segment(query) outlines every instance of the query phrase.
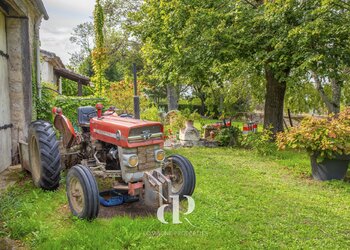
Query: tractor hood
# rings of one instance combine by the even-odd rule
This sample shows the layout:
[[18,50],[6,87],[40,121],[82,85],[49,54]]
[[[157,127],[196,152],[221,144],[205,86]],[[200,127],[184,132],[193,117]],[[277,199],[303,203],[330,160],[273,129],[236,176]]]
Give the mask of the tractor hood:
[[111,115],[107,116],[103,116],[100,118],[94,118],[90,120],[90,131],[92,139],[99,140],[108,143],[127,148],[132,148],[137,147],[164,143],[163,136],[163,125],[158,122],[153,122],[128,118],[120,117],[116,115]]

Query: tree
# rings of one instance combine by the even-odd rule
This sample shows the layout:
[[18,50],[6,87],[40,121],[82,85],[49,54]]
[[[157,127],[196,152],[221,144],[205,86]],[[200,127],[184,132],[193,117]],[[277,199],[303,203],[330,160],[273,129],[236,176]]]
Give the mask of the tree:
[[96,0],[96,3],[94,13],[94,20],[95,42],[95,47],[92,53],[92,59],[93,67],[95,75],[94,74],[93,81],[95,82],[96,96],[100,97],[105,95],[106,87],[105,70],[107,66],[106,61],[107,63],[107,53],[104,42],[104,30],[103,32],[104,24],[104,12],[99,0]]
[[[203,24],[208,22],[209,15],[204,11],[206,10],[205,3],[198,1],[189,2],[181,1],[160,1],[150,0],[145,3],[139,12],[135,15],[133,20],[138,24],[131,28],[143,43],[142,51],[147,72],[151,72],[153,78],[161,84],[167,87],[168,99],[168,110],[177,109],[180,85],[190,85],[195,90],[194,92],[201,100],[203,106],[204,106],[206,95],[204,89],[214,77],[211,74],[210,68],[215,59],[211,54],[211,50],[203,41],[201,34]],[[210,32],[208,32],[205,37],[210,39]]]
[[[132,80],[131,82],[131,78],[130,80],[111,83],[111,85],[107,95],[109,97],[111,104],[113,104],[114,105],[124,113],[133,113],[133,99],[134,93]],[[138,81],[138,94],[141,98],[140,99],[141,109],[144,110],[148,103],[146,97],[143,93],[144,92],[143,90],[146,86],[146,84],[140,81]]]
[[[313,0],[307,1],[284,1],[280,0],[272,1],[253,0],[239,1],[175,1],[146,1],[143,14],[141,35],[145,44],[146,58],[155,65],[154,72],[163,76],[176,76],[176,79],[184,79],[193,85],[200,79],[203,84],[217,84],[224,87],[227,82],[233,84],[240,71],[234,69],[246,64],[249,70],[242,79],[247,80],[252,75],[260,75],[264,77],[266,86],[265,92],[264,127],[268,129],[271,125],[274,133],[283,130],[283,119],[285,96],[288,86],[293,86],[293,80],[303,78],[309,80],[303,82],[314,82],[325,103],[332,112],[338,112],[340,107],[341,87],[344,81],[344,68],[349,66],[349,29],[347,24],[349,20],[348,10],[344,7],[339,7],[339,3],[347,6],[348,2],[336,0],[320,1]],[[329,82],[333,93],[328,106],[324,88],[325,82]],[[310,72],[317,72],[321,78],[323,82],[318,85],[316,75],[310,79]],[[229,65],[230,67],[227,74],[221,70]],[[238,65],[232,64],[238,60]]]
[[[316,7],[305,15],[306,21],[291,34],[298,42],[298,53],[303,56],[303,62],[299,68],[302,74],[309,78],[313,83],[329,113],[339,113],[342,93],[342,88],[345,84],[346,70],[350,63],[350,49],[349,45],[350,41],[350,30],[347,24],[350,20],[349,10],[347,7],[349,3],[346,1],[330,0],[319,3],[315,2]],[[331,90],[327,94],[327,88]]]
[[70,38],[70,42],[78,46],[79,46],[79,51],[75,52],[71,55],[70,62],[70,66],[80,73],[90,77],[93,74],[91,58],[91,54],[94,44],[93,40],[94,34],[94,30],[92,22],[86,22],[76,26],[73,30]]

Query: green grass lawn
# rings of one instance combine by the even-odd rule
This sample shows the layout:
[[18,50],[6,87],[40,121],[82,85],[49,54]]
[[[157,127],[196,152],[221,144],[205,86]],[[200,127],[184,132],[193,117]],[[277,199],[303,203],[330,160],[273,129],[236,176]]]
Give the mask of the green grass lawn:
[[252,248],[275,249],[344,249],[350,246],[350,183],[338,181],[320,183],[310,179],[309,161],[306,155],[286,151],[270,157],[262,157],[251,151],[220,148],[216,149],[196,148],[173,151],[187,156],[195,167],[197,178],[197,186],[193,197],[196,203],[196,208],[192,214],[180,217],[183,223],[178,225],[162,224],[154,217],[142,218],[116,217],[109,219],[98,219],[92,222],[82,221],[72,217],[67,207],[64,185],[56,192],[44,192],[33,187],[27,177],[21,177],[21,186],[12,189],[1,197],[0,209],[0,236],[21,240],[28,248],[43,249],[211,249],[248,249]]

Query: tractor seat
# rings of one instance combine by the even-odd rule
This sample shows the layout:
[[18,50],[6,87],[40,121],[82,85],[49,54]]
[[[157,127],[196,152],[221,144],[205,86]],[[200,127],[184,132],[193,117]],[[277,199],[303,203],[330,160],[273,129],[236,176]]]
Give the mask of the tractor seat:
[[79,107],[78,110],[78,120],[79,126],[84,127],[89,127],[90,125],[90,119],[94,117],[97,117],[97,112],[95,107],[90,106],[87,106],[83,107]]

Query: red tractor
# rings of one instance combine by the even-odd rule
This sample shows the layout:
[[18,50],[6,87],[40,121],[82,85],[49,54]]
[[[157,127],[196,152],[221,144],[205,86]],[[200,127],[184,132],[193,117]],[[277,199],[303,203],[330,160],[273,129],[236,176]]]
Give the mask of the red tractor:
[[66,190],[70,208],[73,214],[78,217],[91,220],[98,216],[100,201],[100,192],[97,184],[97,180],[109,182],[113,190],[123,191],[131,197],[139,198],[148,206],[158,207],[165,203],[171,203],[171,195],[178,195],[180,199],[187,195],[191,195],[194,191],[196,179],[193,167],[189,160],[179,154],[166,157],[163,148],[164,140],[162,123],[139,120],[127,117],[121,117],[114,113],[114,109],[110,109],[103,113],[101,104],[97,104],[95,108],[90,106],[78,108],[78,122],[81,132],[76,133],[70,121],[63,114],[61,108],[54,108],[54,126],[60,133],[60,140],[56,140],[56,134],[52,125],[44,121],[36,121],[30,125],[28,142],[20,145],[23,166],[32,173],[32,177],[36,186],[46,190],[54,190],[58,188],[60,181],[60,173],[64,167],[69,169],[66,180]]

